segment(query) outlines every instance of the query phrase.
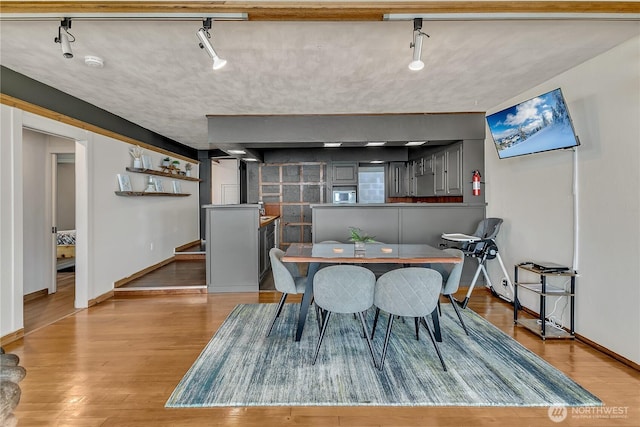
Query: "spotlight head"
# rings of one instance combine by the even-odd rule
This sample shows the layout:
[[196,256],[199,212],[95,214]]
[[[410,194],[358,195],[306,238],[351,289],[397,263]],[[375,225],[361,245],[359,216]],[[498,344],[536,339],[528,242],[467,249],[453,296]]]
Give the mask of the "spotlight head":
[[408,67],[411,71],[419,71],[423,69],[425,65],[421,59],[422,45],[424,36],[429,37],[429,36],[421,31],[422,25],[422,19],[417,17],[414,21],[414,41],[410,45],[411,48],[413,48],[413,57],[411,62]]
[[412,61],[409,65],[408,68],[413,71],[419,71],[423,69],[425,64],[420,60],[414,60],[416,61]]
[[64,58],[69,59],[73,58],[73,54],[68,36],[66,33],[61,33],[60,37],[60,41],[62,53]]
[[[217,71],[226,65],[227,61],[219,57],[213,47],[209,41],[210,36],[205,20],[205,25],[197,31],[197,36],[199,40],[199,44],[200,48],[205,50],[212,59],[213,60],[212,69]],[[210,27],[210,23],[208,26]]]
[[[71,43],[75,41],[75,37],[68,32],[68,29],[71,28],[71,18],[64,18],[61,22],[58,31],[58,37],[54,38],[54,43],[60,43],[62,52],[64,58],[69,59],[73,58],[73,53],[71,47]],[[72,36],[70,41],[69,36]]]
[[217,56],[213,58],[213,64],[212,66],[213,70],[218,70],[222,68],[226,65],[227,61],[227,60],[221,58]]

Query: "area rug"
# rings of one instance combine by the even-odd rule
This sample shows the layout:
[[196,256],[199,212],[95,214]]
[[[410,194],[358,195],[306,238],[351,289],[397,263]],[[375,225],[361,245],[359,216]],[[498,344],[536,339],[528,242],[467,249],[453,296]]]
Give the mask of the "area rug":
[[[274,303],[237,305],[169,397],[165,407],[291,406],[600,406],[603,402],[562,373],[469,309],[462,311],[470,336],[465,335],[450,304],[443,304],[441,322],[443,342],[439,345],[449,371],[443,370],[426,330],[421,328],[420,341],[416,340],[413,321],[395,321],[383,371],[374,368],[360,322],[351,315],[333,314],[316,365],[312,361],[319,333],[314,311],[310,311],[301,341],[294,342],[294,334],[298,305],[286,304],[269,338],[265,336],[276,307]],[[374,339],[374,348],[379,361],[387,323],[385,315],[379,323]],[[368,322],[372,325],[370,312]]]

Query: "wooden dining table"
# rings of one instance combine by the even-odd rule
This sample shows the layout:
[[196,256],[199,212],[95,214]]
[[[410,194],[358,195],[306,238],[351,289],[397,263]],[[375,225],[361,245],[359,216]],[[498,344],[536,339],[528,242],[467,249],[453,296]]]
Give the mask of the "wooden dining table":
[[[355,244],[329,243],[294,243],[288,247],[282,259],[283,262],[309,263],[306,282],[305,291],[300,306],[295,340],[300,341],[305,324],[309,306],[313,297],[313,279],[321,264],[385,264],[422,265],[426,267],[434,263],[459,263],[460,259],[449,254],[437,248],[424,244],[394,244],[366,243],[363,250],[356,250]],[[437,323],[437,314],[433,320]],[[440,341],[440,336],[436,334]]]

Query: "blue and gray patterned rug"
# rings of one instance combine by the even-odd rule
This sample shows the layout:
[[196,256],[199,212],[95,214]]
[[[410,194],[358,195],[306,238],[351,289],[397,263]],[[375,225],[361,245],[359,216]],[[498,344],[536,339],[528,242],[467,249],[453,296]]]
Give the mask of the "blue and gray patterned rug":
[[[361,323],[351,315],[333,314],[316,365],[311,364],[319,333],[315,316],[311,309],[301,342],[294,342],[293,337],[298,305],[287,303],[269,338],[264,337],[276,304],[246,304],[235,308],[178,385],[166,403],[166,407],[289,406],[563,406],[602,406],[600,400],[562,373],[469,309],[462,311],[470,336],[465,335],[450,304],[443,304],[441,321],[443,338],[440,348],[449,371],[444,372],[426,331],[422,327],[420,341],[415,340],[413,321],[395,321],[383,372],[374,368],[366,342],[361,333]],[[381,317],[374,339],[374,348],[379,361],[387,322],[386,315]]]

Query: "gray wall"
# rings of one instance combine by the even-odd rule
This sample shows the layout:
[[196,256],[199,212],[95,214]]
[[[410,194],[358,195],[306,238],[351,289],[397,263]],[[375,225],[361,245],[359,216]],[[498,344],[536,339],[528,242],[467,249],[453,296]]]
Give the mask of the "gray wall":
[[380,115],[297,115],[293,116],[281,115],[257,116],[208,116],[209,142],[213,144],[237,144],[255,147],[267,143],[278,143],[279,145],[307,143],[340,142],[439,140],[483,139],[485,135],[484,113],[462,113],[458,114],[402,114]]

